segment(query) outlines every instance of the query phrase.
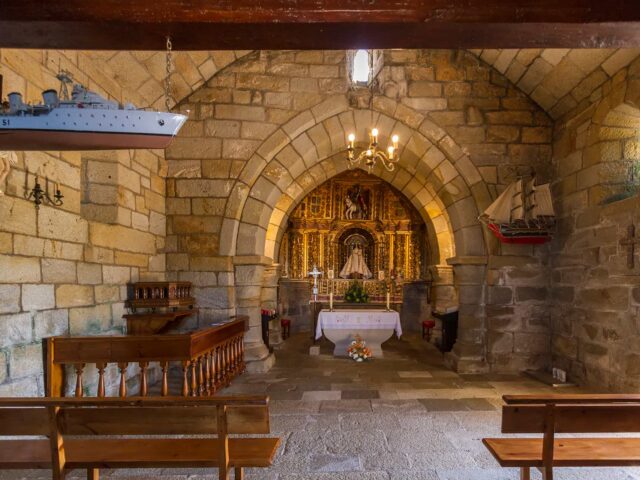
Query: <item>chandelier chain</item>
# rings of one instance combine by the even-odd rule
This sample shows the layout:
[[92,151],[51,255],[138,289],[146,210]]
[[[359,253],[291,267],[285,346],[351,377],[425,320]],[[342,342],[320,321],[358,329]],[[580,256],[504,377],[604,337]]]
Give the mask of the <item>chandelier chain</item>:
[[165,106],[167,111],[170,111],[171,107],[171,103],[173,99],[171,93],[171,77],[173,70],[172,43],[171,38],[172,37],[168,36],[166,38],[166,73],[164,85]]

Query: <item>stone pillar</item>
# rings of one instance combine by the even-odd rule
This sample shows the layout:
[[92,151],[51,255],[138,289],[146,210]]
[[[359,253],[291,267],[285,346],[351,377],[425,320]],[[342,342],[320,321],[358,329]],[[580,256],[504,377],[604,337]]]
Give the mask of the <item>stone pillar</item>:
[[239,256],[234,258],[236,301],[236,310],[238,315],[245,315],[249,317],[248,324],[248,329],[245,335],[245,360],[247,364],[247,371],[251,373],[265,373],[275,364],[275,356],[268,349],[262,340],[261,325],[261,298],[265,268],[271,265],[271,260],[261,256]]
[[468,256],[464,257],[456,257],[446,260],[453,268],[455,286],[458,292],[459,306],[459,315],[457,340],[452,351],[445,355],[445,361],[451,368],[460,373],[482,373],[488,371],[488,364],[486,360],[486,328],[485,307],[487,258],[483,256]]
[[[272,309],[281,315],[283,314],[278,303],[278,286],[282,268],[281,264],[275,263],[264,268],[264,273],[263,286],[261,296],[261,306],[265,309]],[[269,340],[270,346],[279,345],[282,341],[280,317],[270,322]]]

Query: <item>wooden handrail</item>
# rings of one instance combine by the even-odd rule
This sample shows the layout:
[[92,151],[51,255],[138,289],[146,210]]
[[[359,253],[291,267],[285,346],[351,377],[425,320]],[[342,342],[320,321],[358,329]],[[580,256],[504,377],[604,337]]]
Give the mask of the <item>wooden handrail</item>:
[[85,391],[84,373],[88,364],[95,364],[98,371],[96,395],[100,397],[105,395],[105,372],[108,364],[116,365],[119,371],[119,397],[127,396],[127,369],[130,364],[138,364],[140,372],[140,388],[137,394],[145,397],[148,393],[148,377],[149,363],[158,362],[161,370],[161,396],[169,396],[168,375],[170,362],[179,363],[182,373],[181,396],[202,396],[211,395],[224,386],[228,385],[232,378],[244,371],[244,335],[248,317],[239,315],[232,322],[188,333],[155,335],[74,337],[68,336],[51,337],[44,340],[45,368],[45,388],[47,396],[63,397],[65,393],[67,366],[72,366],[75,373],[75,396],[83,396]]
[[226,405],[233,406],[237,405],[260,406],[269,405],[269,397],[265,395],[239,395],[237,396],[223,396],[206,398],[200,397],[184,397],[180,396],[156,397],[99,398],[95,397],[76,398],[72,397],[27,397],[23,398],[13,397],[0,397],[0,407],[62,406],[66,407],[105,406],[140,406],[157,407],[170,406],[177,407],[195,405]]
[[524,404],[576,404],[587,403],[591,404],[604,403],[640,403],[640,395],[636,394],[555,394],[541,395],[504,395],[503,400],[507,405]]

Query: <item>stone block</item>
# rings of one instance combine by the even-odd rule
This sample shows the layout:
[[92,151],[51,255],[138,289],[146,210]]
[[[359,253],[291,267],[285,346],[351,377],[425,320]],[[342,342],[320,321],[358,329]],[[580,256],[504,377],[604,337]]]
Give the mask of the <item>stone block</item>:
[[92,263],[78,263],[77,268],[78,283],[82,284],[95,285],[102,283],[102,267],[100,264]]
[[121,300],[120,293],[120,286],[116,285],[95,285],[95,300],[96,304],[117,302]]
[[114,266],[104,265],[103,268],[103,278],[104,284],[125,284],[131,281],[131,270],[129,267],[121,266]]
[[[9,254],[13,252],[13,238],[11,234],[6,232],[0,232],[0,254],[5,253]],[[24,237],[27,238],[33,238],[31,237]]]
[[539,333],[524,333],[516,332],[514,335],[514,349],[515,353],[538,354],[549,354],[551,346],[551,339],[549,334]]
[[42,278],[44,283],[76,283],[77,278],[76,273],[76,263],[71,261],[46,258],[42,260]]
[[548,297],[548,289],[545,287],[520,286],[516,288],[516,297],[518,302],[532,302],[541,303],[546,301]]
[[2,230],[7,232],[17,233],[36,236],[36,210],[31,202],[14,197],[6,196],[0,196],[0,217],[2,220]]
[[90,305],[94,303],[93,289],[91,286],[75,285],[58,285],[55,292],[56,298],[56,306],[59,308],[63,308]]
[[513,352],[514,348],[514,334],[507,332],[498,332],[492,331],[488,333],[488,351],[494,354],[505,353],[509,353]]
[[0,316],[0,348],[16,345],[29,343],[33,341],[32,328],[32,317],[30,313],[19,313],[21,314],[5,315]]
[[20,285],[0,285],[0,314],[16,313],[21,310],[20,305]]
[[22,308],[24,311],[41,310],[51,309],[55,307],[55,300],[54,285],[40,285],[26,284],[22,286]]
[[0,255],[0,271],[3,275],[0,275],[0,283],[35,283],[41,281],[40,263],[38,258],[34,258],[4,255]]
[[111,326],[112,314],[110,303],[86,308],[73,308],[69,310],[69,331],[70,335],[94,335],[109,330]]
[[495,286],[491,286],[489,289],[489,303],[493,305],[504,305],[511,304],[513,299],[513,293],[511,288],[507,287]]
[[43,374],[43,368],[42,345],[38,343],[37,344],[18,346],[9,350],[9,374],[12,379],[17,379],[28,376]]
[[38,230],[39,236],[58,240],[62,240],[77,243],[87,243],[88,237],[88,222],[78,215],[61,210],[57,208],[45,208],[40,209],[38,220]]
[[508,143],[517,141],[520,135],[520,130],[518,127],[510,126],[489,126],[487,130],[487,141],[494,142],[501,142]]
[[155,238],[152,234],[135,230],[117,225],[108,225],[92,223],[90,227],[90,237],[91,243],[95,246],[118,249],[123,251],[152,254],[156,252],[156,247]]
[[583,308],[592,309],[596,311],[624,311],[628,310],[629,306],[630,288],[621,286],[609,286],[611,287],[593,288],[586,288],[579,291],[576,300]]
[[[15,248],[12,252],[17,255],[32,256],[43,256],[45,249],[45,240],[40,238],[28,236],[19,235],[15,235]],[[10,251],[6,253],[12,253]]]
[[51,336],[56,336],[63,335],[68,333],[68,326],[69,314],[67,309],[58,309],[56,310],[50,310],[39,312],[34,315],[34,341],[39,341],[43,338]]

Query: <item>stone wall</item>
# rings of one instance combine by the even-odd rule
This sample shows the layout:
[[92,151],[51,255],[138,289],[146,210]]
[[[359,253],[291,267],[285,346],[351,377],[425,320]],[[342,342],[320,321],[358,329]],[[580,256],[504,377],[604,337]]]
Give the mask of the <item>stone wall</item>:
[[[233,306],[233,281],[229,281],[230,258],[257,255],[273,261],[290,211],[316,186],[344,170],[345,131],[353,129],[361,140],[374,122],[385,136],[395,130],[403,139],[402,164],[395,173],[374,172],[402,191],[413,202],[428,223],[432,250],[438,252],[441,266],[452,255],[499,256],[465,291],[465,303],[483,306],[480,312],[464,313],[461,343],[466,345],[464,354],[473,356],[486,370],[488,361],[503,371],[541,363],[540,358],[549,352],[549,337],[542,320],[528,321],[528,314],[546,293],[546,277],[528,270],[544,268],[543,253],[529,249],[503,250],[486,236],[476,217],[506,185],[519,175],[535,171],[548,178],[551,150],[551,122],[548,116],[500,74],[469,53],[448,51],[387,51],[373,93],[349,88],[344,52],[254,52],[221,71],[180,105],[179,109],[192,111],[191,119],[176,143],[166,152],[169,165],[168,192],[167,270],[180,279],[186,272],[195,279],[199,289],[214,299],[217,309]],[[513,314],[508,326],[498,318],[506,311],[489,311],[498,320],[490,322],[483,305],[496,299],[496,305],[509,304]],[[494,284],[514,292],[508,300],[497,288],[490,298],[484,285],[490,270]],[[489,347],[496,352],[487,352],[487,329],[496,332]],[[251,311],[253,331],[258,329],[258,309]],[[516,338],[515,330],[530,335]]]
[[619,178],[612,182],[609,174],[616,171],[615,164],[638,165],[640,151],[637,133],[640,123],[640,61],[636,60],[630,66],[619,71],[592,94],[590,98],[566,115],[557,123],[554,138],[554,166],[557,173],[554,189],[559,217],[558,238],[552,243],[551,316],[553,324],[553,365],[567,370],[570,380],[608,390],[636,391],[640,383],[640,334],[638,321],[640,310],[640,264],[636,247],[633,269],[627,265],[629,248],[621,245],[620,241],[627,236],[627,227],[640,222],[640,202],[637,193],[626,199],[612,194],[611,187],[620,188]]

